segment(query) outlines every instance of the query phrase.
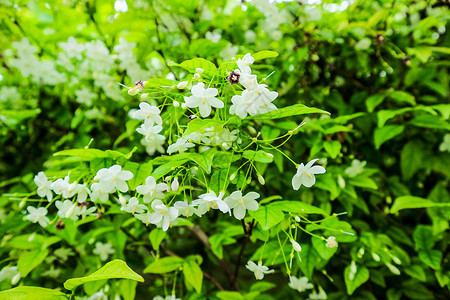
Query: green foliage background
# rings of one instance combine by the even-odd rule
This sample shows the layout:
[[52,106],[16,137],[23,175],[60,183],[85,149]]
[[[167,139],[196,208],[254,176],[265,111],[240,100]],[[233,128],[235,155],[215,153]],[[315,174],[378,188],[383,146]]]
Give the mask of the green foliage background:
[[[353,228],[357,235],[334,234],[340,243],[336,254],[330,253],[306,234],[300,236],[303,249],[299,272],[324,289],[330,299],[448,299],[450,282],[448,242],[450,157],[449,122],[449,9],[447,1],[352,1],[347,9],[341,11],[346,1],[324,1],[319,5],[309,5],[304,1],[269,4],[280,10],[282,18],[277,27],[258,9],[263,1],[253,1],[242,8],[240,1],[175,0],[171,1],[128,1],[128,12],[120,13],[114,10],[114,1],[73,1],[0,1],[0,62],[1,86],[16,86],[22,98],[12,102],[0,96],[0,186],[2,193],[0,205],[1,268],[17,260],[24,285],[56,288],[69,278],[86,276],[99,268],[99,259],[78,247],[92,248],[95,240],[110,241],[116,250],[116,257],[125,261],[139,274],[154,261],[148,250],[158,248],[142,224],[129,224],[125,215],[108,215],[103,219],[81,226],[67,223],[64,231],[44,230],[22,219],[25,202],[22,195],[35,189],[33,178],[36,173],[47,168],[61,169],[53,174],[67,175],[63,159],[51,155],[60,150],[85,147],[93,137],[91,148],[116,150],[127,154],[140,142],[133,138],[136,123],[126,114],[140,102],[123,92],[124,101],[112,101],[100,88],[95,106],[101,113],[97,118],[86,118],[86,108],[74,101],[76,89],[65,83],[54,85],[39,84],[21,76],[20,71],[8,65],[7,54],[13,42],[26,36],[38,50],[37,55],[44,59],[56,59],[59,43],[74,35],[79,41],[102,40],[111,51],[121,38],[137,44],[135,51],[138,63],[151,72],[153,78],[164,78],[171,71],[179,81],[184,70],[174,65],[195,57],[208,59],[218,65],[224,60],[219,53],[226,48],[236,46],[239,54],[270,50],[278,52],[280,56],[266,59],[253,67],[264,77],[274,70],[266,83],[280,94],[275,104],[280,108],[300,103],[330,112],[332,116],[314,115],[285,146],[285,153],[299,163],[315,158],[326,158],[327,173],[319,177],[313,188],[293,191],[291,185],[294,168],[283,164],[276,155],[272,164],[261,164],[267,184],[259,188],[262,194],[314,205],[327,213],[348,212],[346,216],[327,224],[332,228]],[[202,218],[199,227],[207,229],[212,249],[206,249],[195,233],[182,228],[169,232],[157,253],[163,257],[170,250],[187,259],[174,262],[177,269],[184,264],[186,270],[200,262],[202,271],[213,276],[228,292],[218,292],[217,287],[204,278],[201,293],[196,294],[197,286],[184,293],[185,299],[240,299],[281,299],[300,295],[289,287],[280,263],[276,275],[268,275],[262,283],[255,283],[252,274],[242,268],[238,282],[240,296],[219,270],[223,261],[234,266],[243,238],[241,225],[224,219]],[[254,123],[265,139],[296,127],[303,120],[299,117]],[[146,284],[137,284],[136,299],[146,299],[150,295],[164,294],[163,283],[168,277],[147,273]],[[127,299],[134,299],[134,285],[120,282],[113,285],[113,290]],[[265,238],[255,233],[243,256],[250,260],[259,247],[254,242]],[[50,264],[64,270],[57,278],[39,276]],[[133,82],[124,71],[117,70],[114,75],[117,82],[130,86]],[[60,247],[72,249],[75,255],[64,261],[54,254]],[[215,43],[205,38],[207,33],[220,29],[221,40]],[[106,282],[96,285],[85,285],[84,292],[89,295],[101,288]],[[132,156],[137,161],[147,161],[145,151],[139,148]],[[351,163],[356,160],[367,162],[360,173]],[[278,245],[267,243],[265,253],[280,251]],[[358,267],[354,281],[348,275],[353,261]],[[81,86],[93,86],[93,80],[82,79]],[[11,288],[10,282],[1,281],[0,290]],[[38,234],[33,243],[25,242],[31,233]],[[220,177],[220,167],[214,166],[212,176]],[[56,257],[52,262],[45,258]]]

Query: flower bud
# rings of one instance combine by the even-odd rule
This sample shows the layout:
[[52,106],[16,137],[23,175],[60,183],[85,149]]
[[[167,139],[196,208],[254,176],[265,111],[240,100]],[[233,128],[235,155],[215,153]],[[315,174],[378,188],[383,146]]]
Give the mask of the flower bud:
[[229,179],[231,181],[232,181],[236,178],[236,174],[232,174]]
[[173,102],[173,106],[176,108],[180,106],[179,102],[175,100]]
[[301,252],[302,248],[301,248],[300,244],[293,239],[291,239],[290,242],[292,243],[293,249],[297,252]]
[[129,88],[128,93],[131,97],[132,96],[136,95],[138,93],[138,89],[135,87],[134,87],[130,89]]
[[199,80],[201,77],[199,73],[195,73],[193,77],[195,80]]
[[199,74],[202,74],[204,70],[201,68],[196,68],[196,72]]
[[266,152],[265,155],[266,157],[270,158],[274,158],[274,155],[270,153]]
[[179,187],[179,183],[177,177],[175,177],[171,184],[171,190],[175,192],[178,191]]
[[187,86],[188,85],[188,81],[181,81],[181,82],[177,84],[177,88],[180,89],[185,89]]
[[296,222],[301,222],[301,220],[299,216],[295,216],[295,218],[294,218]]
[[258,180],[261,185],[264,185],[265,183],[264,177],[259,174],[258,175]]
[[147,100],[149,96],[148,93],[144,93],[140,96],[140,100],[143,101]]
[[187,109],[187,107],[186,103],[182,103],[181,106],[182,109],[185,110]]
[[21,275],[22,274],[18,273],[12,277],[11,281],[11,285],[15,285],[16,284],[20,281]]
[[372,256],[375,261],[378,262],[381,260],[380,256],[376,253],[372,253]]

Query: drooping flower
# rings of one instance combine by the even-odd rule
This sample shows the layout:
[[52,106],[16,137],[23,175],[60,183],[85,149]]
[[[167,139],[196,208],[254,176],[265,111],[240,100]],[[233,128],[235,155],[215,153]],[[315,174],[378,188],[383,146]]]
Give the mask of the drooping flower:
[[249,270],[253,272],[254,272],[255,277],[257,280],[261,280],[263,279],[265,274],[269,274],[274,272],[274,270],[268,270],[270,269],[266,266],[262,265],[262,261],[258,262],[258,265],[251,261],[248,261],[246,267]]
[[99,256],[102,261],[103,261],[107,260],[108,256],[114,254],[115,252],[115,251],[111,244],[108,243],[104,244],[100,242],[97,242],[93,251],[93,253]]
[[47,227],[50,222],[48,218],[46,216],[48,212],[46,208],[42,207],[36,208],[32,206],[28,206],[26,210],[30,213],[26,217],[26,219],[34,223],[38,223],[43,227]]
[[62,195],[63,198],[70,198],[74,196],[77,191],[76,192],[77,186],[77,182],[74,182],[70,183],[70,178],[68,174],[64,179],[58,179],[54,182],[50,186],[53,191],[58,195]]
[[174,207],[178,210],[179,214],[185,216],[185,217],[189,217],[196,213],[197,210],[193,204],[190,204],[186,201],[178,201],[174,203]]
[[147,126],[151,126],[156,123],[158,125],[162,125],[162,119],[160,115],[160,110],[158,107],[154,106],[151,105],[146,102],[141,102],[139,105],[140,109],[135,112],[134,114],[134,118],[138,120],[144,120],[145,123],[147,123]]
[[242,73],[246,73],[250,74],[251,72],[250,64],[251,66],[254,62],[254,58],[253,58],[250,53],[246,53],[242,59],[238,59],[236,62],[241,72]]
[[322,174],[326,172],[325,168],[321,166],[313,166],[313,164],[319,159],[313,159],[305,165],[304,166],[302,162],[298,167],[297,172],[294,176],[292,180],[293,190],[298,190],[299,189],[302,184],[306,187],[311,187],[315,182],[315,174]]
[[109,194],[105,192],[102,192],[100,188],[100,184],[97,182],[95,182],[91,185],[91,189],[92,191],[90,195],[92,201],[96,201],[97,199],[104,203],[108,201]]
[[139,205],[139,200],[135,197],[131,197],[126,204],[121,207],[121,210],[124,211],[128,212],[133,214],[138,213],[138,214],[143,213],[148,209],[146,205],[140,204]]
[[297,252],[301,252],[302,248],[301,248],[300,244],[293,239],[290,240],[290,241],[292,245],[294,250]]
[[160,154],[165,152],[165,150],[163,146],[165,142],[165,136],[158,134],[152,138],[148,140],[144,138],[141,139],[140,143],[146,148],[146,152],[150,155],[154,155],[154,154],[157,150]]
[[211,107],[219,108],[223,108],[224,104],[222,101],[215,97],[218,93],[218,90],[215,88],[209,88],[205,89],[204,84],[200,83],[194,86],[193,86],[191,90],[192,96],[186,97],[185,99],[186,105],[190,108],[194,108],[198,107],[201,115],[204,118],[209,116],[211,112]]
[[247,114],[254,116],[253,115],[264,113],[278,109],[272,102],[278,97],[278,93],[273,91],[272,92],[267,89],[267,85],[263,84],[259,84],[256,88],[244,90],[241,95],[234,95],[231,100],[233,104],[230,108],[230,113],[235,114],[242,118],[246,118]]
[[193,201],[192,204],[197,205],[197,210],[196,215],[201,216],[211,209],[211,208],[216,209],[218,209],[224,213],[231,213],[230,209],[226,202],[222,200],[223,197],[225,193],[223,191],[218,194],[220,195],[216,195],[215,191],[210,191],[210,192],[203,194],[199,196],[199,199]]
[[120,165],[115,165],[109,168],[104,168],[99,170],[93,180],[99,180],[99,185],[101,193],[113,193],[117,187],[117,189],[122,192],[128,192],[128,186],[126,181],[132,179],[134,174],[129,171],[123,170]]
[[233,209],[233,214],[236,219],[240,220],[244,218],[246,213],[246,210],[250,210],[254,211],[259,208],[258,202],[256,200],[261,196],[255,192],[249,192],[244,197],[241,191],[235,191],[229,196],[224,200],[231,209]]
[[47,197],[48,202],[51,202],[53,198],[53,194],[51,190],[51,186],[52,182],[48,180],[44,172],[40,172],[34,177],[34,181],[38,188],[37,191],[38,196],[43,197]]
[[294,276],[290,276],[290,280],[289,287],[290,287],[300,292],[302,292],[306,290],[307,289],[311,289],[315,286],[312,285],[314,284],[308,283],[308,278],[306,277],[297,278]]
[[167,153],[170,154],[176,152],[182,153],[183,152],[190,148],[195,147],[195,144],[189,142],[184,138],[179,138],[176,142],[170,145],[167,149]]
[[158,133],[163,129],[161,125],[155,125],[148,123],[143,123],[140,128],[137,128],[136,131],[141,134],[144,135],[146,141],[157,140],[163,140],[166,138]]
[[60,201],[56,201],[55,204],[58,210],[58,216],[61,218],[69,218],[73,220],[77,220],[78,219],[78,215],[80,210],[78,206],[71,201],[69,200],[65,200],[64,202]]
[[165,196],[163,192],[168,190],[168,187],[166,183],[158,183],[157,185],[155,178],[151,176],[148,176],[145,181],[145,185],[141,185],[136,187],[136,191],[140,194],[144,196],[143,199],[144,203],[148,203],[154,200],[155,199],[164,199]]
[[151,213],[148,218],[149,222],[153,224],[162,226],[163,231],[167,231],[171,223],[172,222],[176,220],[178,216],[178,210],[174,207],[169,207],[169,208],[160,200],[155,200],[151,203],[152,208],[155,212]]

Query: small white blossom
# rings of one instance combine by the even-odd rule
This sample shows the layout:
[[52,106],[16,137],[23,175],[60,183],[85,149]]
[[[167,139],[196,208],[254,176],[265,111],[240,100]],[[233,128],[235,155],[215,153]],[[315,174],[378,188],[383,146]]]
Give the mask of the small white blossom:
[[313,159],[305,165],[304,166],[302,162],[298,167],[297,172],[294,176],[292,180],[293,190],[298,190],[299,189],[302,184],[306,187],[311,187],[315,182],[315,174],[322,174],[326,172],[325,168],[321,166],[313,166],[313,164],[319,159]]
[[85,87],[81,89],[76,91],[75,90],[76,100],[77,102],[81,104],[85,104],[86,106],[90,106],[92,105],[92,101],[97,97],[97,94],[94,93],[89,89]]
[[192,96],[186,97],[185,99],[186,105],[190,108],[194,108],[198,107],[201,115],[204,118],[209,116],[211,112],[211,107],[219,108],[223,108],[224,104],[222,101],[215,97],[218,93],[218,90],[215,88],[207,88],[206,90],[203,84],[198,84],[193,86],[191,90]]
[[294,276],[290,276],[290,280],[289,287],[290,287],[300,292],[302,292],[306,290],[307,289],[312,289],[314,286],[310,283],[308,283],[308,278],[306,277],[297,278]]
[[155,179],[151,176],[148,176],[145,181],[145,185],[141,185],[136,187],[136,191],[140,194],[144,196],[143,199],[144,203],[148,203],[154,200],[155,199],[164,199],[165,196],[163,192],[167,191],[168,187],[166,183],[159,183],[157,184]]
[[91,186],[91,189],[92,191],[90,195],[92,201],[96,201],[97,199],[104,203],[106,203],[108,200],[109,194],[105,192],[102,192],[100,188],[100,184],[98,182],[94,182]]
[[121,210],[124,211],[128,212],[133,214],[138,213],[138,214],[143,213],[148,209],[146,205],[140,204],[139,205],[139,200],[135,197],[131,197],[126,204],[121,207]]
[[356,159],[352,161],[351,166],[345,169],[345,173],[350,177],[354,177],[361,173],[363,170],[363,169],[367,163],[366,161],[362,161],[362,162]]
[[263,84],[258,84],[256,88],[248,89],[244,90],[241,95],[237,95],[233,96],[231,100],[233,104],[230,108],[230,113],[238,115],[240,118],[244,119],[248,114],[253,116],[254,115],[268,112],[278,109],[272,102],[278,97],[278,93],[273,91],[272,92],[267,89],[267,85]]
[[189,204],[186,200],[184,201],[178,201],[174,203],[174,207],[178,210],[179,214],[185,216],[185,217],[189,217],[196,213],[197,210],[193,204]]
[[254,58],[253,58],[250,53],[246,53],[242,59],[238,59],[236,62],[241,72],[242,73],[246,73],[250,74],[251,72],[250,64],[251,66],[254,62]]
[[115,252],[115,251],[111,244],[108,243],[104,244],[100,242],[97,242],[93,251],[93,253],[99,256],[102,261],[103,261],[107,260],[108,256],[114,254]]
[[334,248],[338,247],[338,244],[335,237],[333,236],[331,236],[326,240],[327,244],[326,242],[326,247],[330,248]]
[[261,262],[258,262],[258,265],[251,261],[248,261],[246,268],[251,271],[254,272],[255,277],[257,280],[261,280],[263,279],[265,274],[269,274],[274,272],[274,270],[268,270],[270,269],[266,266],[263,266]]
[[244,197],[241,191],[235,191],[229,196],[224,200],[231,209],[233,209],[233,214],[236,219],[240,220],[244,218],[246,213],[246,210],[250,210],[254,211],[259,208],[258,202],[256,200],[261,196],[255,192],[249,192]]
[[34,181],[38,188],[37,191],[38,196],[43,197],[47,197],[48,202],[51,202],[53,198],[53,194],[51,190],[51,186],[52,182],[48,180],[44,172],[40,172],[34,177]]
[[64,179],[58,179],[54,182],[50,186],[53,191],[58,195],[62,195],[63,198],[70,198],[74,196],[77,191],[77,182],[70,183],[70,178],[68,174]]
[[180,153],[184,152],[190,148],[195,147],[195,144],[188,142],[187,141],[185,138],[179,138],[176,142],[170,145],[169,146],[167,149],[167,153],[170,154],[175,152],[179,152]]
[[122,192],[128,192],[128,186],[126,181],[132,179],[134,174],[129,171],[123,170],[120,165],[115,165],[109,168],[104,168],[99,170],[93,180],[99,180],[100,191],[103,193],[113,193],[117,187],[117,189]]
[[153,126],[153,124],[162,125],[162,119],[160,115],[160,110],[158,107],[154,106],[151,105],[146,102],[141,102],[139,105],[140,109],[135,112],[134,114],[134,118],[138,120],[144,120],[144,123],[146,123],[146,126]]
[[171,185],[171,190],[175,192],[178,191],[179,187],[179,183],[177,177],[175,177],[172,182]]
[[146,141],[157,140],[165,139],[165,137],[157,133],[159,133],[163,129],[161,125],[157,125],[153,126],[153,124],[147,123],[143,123],[140,128],[137,128],[136,131],[141,134],[144,135]]
[[231,214],[230,208],[226,202],[222,200],[223,197],[225,193],[221,191],[218,196],[214,191],[210,191],[210,192],[203,194],[199,196],[199,199],[193,201],[192,204],[196,205],[198,206],[197,211],[197,215],[201,216],[211,209],[211,208],[216,209],[218,209],[224,213],[228,213],[229,212]]
[[21,277],[17,266],[5,266],[0,272],[0,282],[5,281],[3,280],[8,279],[11,281],[11,285],[14,285],[18,283]]
[[301,248],[300,244],[293,239],[291,239],[290,242],[291,242],[293,247],[296,252],[301,252],[302,248]]
[[178,210],[174,207],[169,207],[169,208],[160,200],[155,200],[151,203],[152,208],[155,212],[151,213],[148,218],[149,222],[153,224],[162,226],[163,231],[167,231],[171,223],[172,222],[176,220],[178,216]]
[[32,206],[28,206],[26,210],[30,213],[26,217],[26,219],[34,223],[38,223],[43,227],[47,227],[50,222],[48,218],[46,216],[48,212],[46,208],[42,207],[36,208]]
[[98,210],[97,209],[95,206],[93,206],[89,208],[85,205],[84,205],[79,208],[78,215],[80,215],[81,216],[83,220],[88,216],[95,216],[98,214],[94,213]]
[[178,89],[185,89],[187,87],[188,83],[188,81],[182,81],[178,83],[177,86]]
[[163,146],[165,142],[165,136],[158,134],[148,140],[148,141],[144,138],[141,139],[140,143],[146,148],[146,152],[150,155],[153,155],[157,150],[160,154],[165,152],[165,150]]
[[77,220],[78,219],[79,207],[75,204],[73,203],[69,200],[65,200],[64,202],[60,201],[56,201],[55,204],[58,210],[58,216],[61,218],[69,218],[73,220]]

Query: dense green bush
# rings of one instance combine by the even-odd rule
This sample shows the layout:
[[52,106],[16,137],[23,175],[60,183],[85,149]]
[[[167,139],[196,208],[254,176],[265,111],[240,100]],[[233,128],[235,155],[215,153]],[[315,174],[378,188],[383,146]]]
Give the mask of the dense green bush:
[[[444,1],[296,1],[279,3],[266,0],[241,1],[163,0],[107,1],[9,1],[0,1],[0,148],[0,237],[0,293],[1,297],[48,299],[146,299],[160,295],[189,299],[288,299],[296,297],[314,299],[449,299],[450,278],[448,249],[450,137],[448,3]],[[245,80],[249,52],[255,60],[250,69],[262,85],[256,94],[273,97],[247,116],[237,116],[244,95],[254,91]],[[198,197],[214,191],[214,209],[205,215],[174,219],[169,216],[174,202],[202,203]],[[310,188],[292,189],[297,167],[316,159],[317,182]],[[101,190],[107,185],[101,170],[116,165],[132,173],[125,190],[117,179],[114,192]],[[210,113],[192,104],[201,81],[206,89],[217,88],[219,101]],[[160,109],[151,116],[153,126],[162,125],[161,131],[149,133],[137,111],[144,101]],[[233,191],[249,195],[245,220],[223,206],[221,199],[232,208]],[[151,174],[167,193],[152,197],[142,189]],[[168,213],[157,228],[152,223],[159,223],[142,213],[146,210]],[[260,263],[274,271],[261,278],[250,262]],[[231,84],[226,77],[239,68],[241,84]],[[296,178],[306,184],[315,173],[307,170]],[[47,217],[38,214],[37,207],[48,208]],[[47,180],[58,183],[47,190]],[[136,207],[127,197],[137,197]],[[102,194],[113,194],[104,202]],[[157,207],[155,197],[165,203]],[[326,167],[324,175],[318,165]]]

